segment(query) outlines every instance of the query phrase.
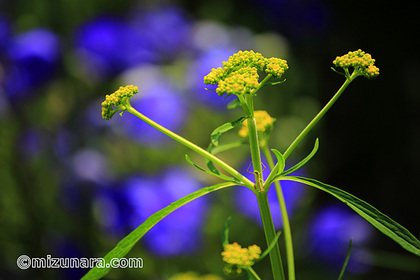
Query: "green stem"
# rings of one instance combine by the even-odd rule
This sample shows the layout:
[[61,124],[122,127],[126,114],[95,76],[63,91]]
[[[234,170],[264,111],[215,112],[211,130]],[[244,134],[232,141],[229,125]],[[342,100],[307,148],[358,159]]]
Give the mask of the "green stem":
[[[286,259],[287,259],[288,272],[289,280],[295,280],[295,274],[294,255],[292,237],[290,223],[287,211],[284,195],[279,181],[275,181],[275,185],[283,222],[283,231],[285,238]],[[271,154],[269,149],[267,145],[262,146],[262,149],[271,171],[274,167],[274,162]]]
[[[255,175],[255,186],[256,190],[253,190],[256,194],[262,220],[264,231],[266,238],[267,246],[269,246],[275,238],[276,234],[267,198],[267,192],[264,188],[264,181],[262,175],[262,171],[260,151],[258,139],[258,135],[255,118],[254,119],[253,99],[253,95],[246,95],[246,102],[240,102],[248,108],[243,108],[250,113],[247,121],[250,146],[253,168]],[[285,279],[279,246],[277,244],[270,252],[270,259],[274,280]]]
[[251,91],[250,95],[252,95],[252,96],[256,94],[256,92],[264,86],[265,86],[265,85],[272,76],[272,74],[267,74],[265,78],[260,82],[258,87]]
[[247,187],[253,190],[255,185],[248,179],[232,167],[217,157],[198,146],[175,133],[169,130],[148,118],[139,112],[128,104],[127,105],[126,111],[134,115],[153,127],[158,130],[180,143],[215,163],[230,174],[239,180]]
[[252,267],[249,267],[245,270],[247,270],[249,277],[249,279],[256,280],[261,280],[261,279]]
[[[265,235],[267,243],[267,246],[269,246],[276,236],[276,234],[270,210],[267,196],[267,192],[257,192],[257,198],[261,216]],[[279,246],[276,244],[274,248],[269,252],[273,276],[273,280],[280,280],[285,279],[284,273]]]
[[250,113],[250,115],[247,121],[249,140],[251,155],[253,167],[253,171],[255,174],[255,185],[258,191],[264,191],[262,181],[263,183],[262,170],[261,159],[258,138],[258,134],[256,125],[256,121],[254,116],[253,103],[253,95],[248,95],[246,98],[247,103]]
[[[360,75],[356,70],[351,75],[343,84],[337,92],[332,98],[324,107],[313,119],[302,131],[291,144],[287,149],[283,155],[286,160],[288,157],[303,139],[309,132],[327,112],[338,99],[348,86],[356,77]],[[278,171],[279,167],[277,163],[269,175],[266,181],[271,181]]]

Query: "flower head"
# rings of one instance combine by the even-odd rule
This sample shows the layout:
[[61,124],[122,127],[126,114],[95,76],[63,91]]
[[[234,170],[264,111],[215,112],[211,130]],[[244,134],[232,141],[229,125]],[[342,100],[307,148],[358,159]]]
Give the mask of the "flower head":
[[247,248],[242,248],[238,243],[234,242],[234,243],[226,245],[222,253],[223,260],[226,264],[224,271],[228,274],[235,274],[237,275],[241,273],[243,268],[251,267],[260,256],[261,255],[261,251],[260,247],[256,245],[252,245]]
[[360,71],[361,75],[362,75],[368,78],[373,78],[379,75],[379,68],[374,65],[375,59],[372,58],[371,55],[359,49],[359,50],[355,51],[351,51],[347,54],[336,58],[333,63],[336,67],[340,67],[344,69],[347,69],[351,67],[355,69],[355,71]]
[[286,61],[278,58],[272,58],[268,59],[263,57],[262,54],[256,52],[252,51],[240,51],[230,56],[228,60],[223,62],[223,67],[213,68],[209,74],[204,77],[204,84],[218,85],[216,92],[220,95],[228,94],[227,96],[234,94],[238,95],[249,94],[260,85],[258,71],[263,71],[265,67],[265,72],[275,77],[280,78],[281,76],[288,68]]
[[287,61],[279,58],[275,58],[273,57],[269,59],[266,59],[266,73],[269,74],[273,75],[275,77],[281,77],[285,72],[288,68]]
[[[271,117],[266,111],[262,110],[259,110],[254,112],[255,120],[256,118],[257,130],[259,132],[265,132],[270,131],[276,119]],[[242,121],[242,126],[238,134],[242,137],[247,137],[248,135],[248,129],[247,120]]]
[[[113,93],[109,95],[106,95],[106,99],[102,103],[102,115],[103,119],[111,119],[112,117],[117,111],[126,109],[125,105],[128,101],[130,97],[131,97],[136,93],[138,93],[138,89],[136,86],[130,85],[126,85],[128,86],[121,86],[118,90]],[[114,107],[118,107],[116,108],[114,110]]]

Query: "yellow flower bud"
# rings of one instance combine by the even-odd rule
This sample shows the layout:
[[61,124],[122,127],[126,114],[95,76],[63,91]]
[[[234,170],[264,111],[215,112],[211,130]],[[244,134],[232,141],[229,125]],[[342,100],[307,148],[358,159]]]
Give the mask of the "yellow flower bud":
[[[271,117],[266,111],[262,110],[258,110],[254,112],[254,116],[256,121],[257,131],[263,133],[270,130],[272,127],[276,119]],[[244,137],[244,138],[248,136],[248,129],[247,120],[242,121],[242,126],[238,133],[240,137]]]

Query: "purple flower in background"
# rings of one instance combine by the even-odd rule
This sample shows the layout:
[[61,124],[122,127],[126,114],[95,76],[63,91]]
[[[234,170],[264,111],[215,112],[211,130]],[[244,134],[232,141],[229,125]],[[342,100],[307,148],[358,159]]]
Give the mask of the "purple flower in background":
[[60,45],[59,38],[53,33],[44,29],[36,29],[17,35],[7,44],[6,52],[8,63],[6,70],[5,91],[7,96],[12,100],[18,100],[30,95],[30,91],[43,84],[52,78],[57,68],[60,55]]
[[79,28],[75,37],[76,50],[87,70],[94,77],[102,78],[118,74],[131,67],[144,63],[155,61],[155,55],[151,49],[150,43],[145,35],[141,30],[135,29],[126,22],[121,19],[114,17],[107,17],[103,16],[92,20],[84,24]]
[[154,54],[158,57],[160,61],[164,61],[168,59],[172,59],[186,50],[190,50],[191,42],[191,25],[185,13],[181,10],[175,7],[162,7],[158,9],[141,12],[135,12],[131,23],[134,29],[139,30],[144,35],[144,39],[149,43]]
[[[144,90],[143,92],[140,87],[139,93],[131,98],[130,101],[131,105],[147,117],[158,123],[168,129],[175,132],[179,130],[185,123],[187,116],[187,107],[180,94],[176,91],[174,87],[168,84],[157,82],[154,86]],[[128,113],[125,113],[122,118],[116,118],[115,124],[125,133],[140,143],[147,145],[160,145],[171,139],[169,137],[144,122],[133,115]]]
[[78,151],[73,155],[71,159],[71,163],[73,171],[78,179],[99,183],[104,182],[108,180],[110,175],[109,164],[107,159],[104,155],[97,151],[90,149],[84,149]]
[[[130,218],[130,224],[132,228],[136,228],[150,216],[178,199],[199,189],[201,185],[189,172],[181,168],[169,168],[157,177],[132,177],[125,182],[125,187],[127,199],[132,208],[132,214]],[[203,224],[207,207],[204,199],[200,198],[178,209],[165,218],[147,233],[144,238],[147,247],[154,253],[161,256],[168,256],[192,253],[199,249],[201,228]]]
[[1,16],[0,17],[0,52],[4,50],[3,49],[9,41],[11,37],[12,33],[11,30],[11,25],[10,21],[5,18]]
[[56,234],[51,237],[49,241],[53,248],[52,257],[57,258],[62,258],[61,267],[63,268],[56,271],[60,275],[59,279],[67,280],[80,279],[90,270],[86,268],[77,267],[78,262],[83,258],[86,258],[87,254],[78,244],[78,240],[72,240],[67,237]]
[[129,233],[129,218],[132,214],[132,210],[128,204],[127,198],[125,192],[124,185],[120,184],[107,185],[99,186],[96,192],[93,205],[94,205],[95,213],[97,215],[97,219],[102,229],[109,234],[120,237]]
[[22,132],[19,138],[18,142],[19,146],[19,150],[21,154],[24,159],[32,159],[36,157],[41,153],[43,146],[44,139],[42,139],[43,133],[43,131],[36,129],[32,128]]
[[311,223],[309,233],[309,237],[313,252],[322,260],[339,268],[343,265],[348,248],[350,239],[354,239],[350,258],[347,269],[354,273],[363,273],[369,268],[367,264],[371,258],[368,252],[364,249],[370,242],[373,232],[372,226],[357,214],[345,206],[337,204],[332,204],[324,207],[315,214]]
[[214,108],[219,109],[226,109],[227,104],[237,97],[231,96],[224,99],[222,96],[218,96],[215,91],[209,91],[205,89],[217,89],[217,86],[208,85],[204,84],[203,80],[205,75],[209,74],[212,68],[222,67],[222,62],[227,61],[230,56],[234,53],[238,51],[230,48],[226,48],[222,49],[214,49],[203,51],[192,65],[190,69],[189,75],[186,77],[190,80],[185,81],[190,84],[190,90],[194,95],[197,100],[203,104],[208,105]]
[[[236,196],[235,200],[238,209],[245,215],[262,226],[261,218],[257,200],[254,193],[250,190],[244,187],[238,187],[236,191]],[[281,185],[287,209],[289,216],[293,213],[305,193],[305,186],[296,182],[288,181],[281,181]],[[268,199],[273,220],[276,229],[282,228],[282,220],[280,208],[274,184],[272,184],[268,192]],[[255,176],[252,172],[252,165],[250,159],[247,164],[243,169],[242,173],[249,179],[254,182],[255,180]],[[270,172],[267,161],[262,156],[262,161],[265,167],[266,167],[263,173],[264,178],[267,178]],[[298,170],[291,174],[297,176],[302,176],[302,170]]]

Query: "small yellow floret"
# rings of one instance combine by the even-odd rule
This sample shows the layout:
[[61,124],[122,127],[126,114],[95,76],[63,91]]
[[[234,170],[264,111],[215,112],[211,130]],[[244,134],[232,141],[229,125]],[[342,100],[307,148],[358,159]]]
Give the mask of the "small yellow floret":
[[[276,119],[271,117],[266,111],[262,110],[258,110],[254,112],[254,116],[256,121],[257,131],[260,132],[265,132],[272,128],[273,125]],[[244,138],[248,136],[248,120],[245,120],[242,122],[242,126],[238,133],[241,137],[245,137]]]

